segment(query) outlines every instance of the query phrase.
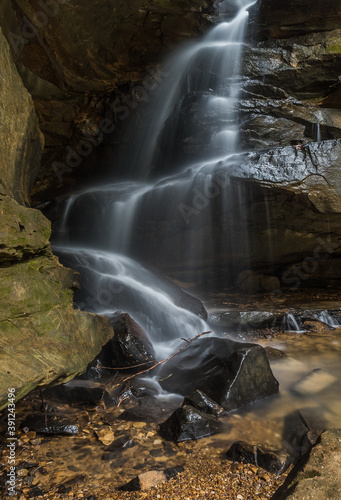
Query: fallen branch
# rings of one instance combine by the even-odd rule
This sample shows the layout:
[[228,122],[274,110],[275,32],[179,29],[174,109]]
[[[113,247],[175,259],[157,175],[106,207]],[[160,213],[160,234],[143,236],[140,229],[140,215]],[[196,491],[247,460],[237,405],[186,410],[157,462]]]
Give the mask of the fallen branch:
[[126,367],[118,367],[112,368],[114,367],[109,367],[101,366],[102,369],[104,369],[118,371],[129,370],[143,366],[145,366],[152,363],[152,361],[147,361],[149,362],[146,362],[139,364]]
[[[194,341],[198,339],[204,335],[211,333],[211,331],[207,331],[209,332],[204,332],[187,341],[188,342],[169,357],[163,360],[158,362],[151,367],[148,368],[130,376],[122,380],[121,383],[122,384],[140,375],[147,373],[152,370],[168,361],[184,350]],[[121,384],[117,384],[115,387],[119,386]]]

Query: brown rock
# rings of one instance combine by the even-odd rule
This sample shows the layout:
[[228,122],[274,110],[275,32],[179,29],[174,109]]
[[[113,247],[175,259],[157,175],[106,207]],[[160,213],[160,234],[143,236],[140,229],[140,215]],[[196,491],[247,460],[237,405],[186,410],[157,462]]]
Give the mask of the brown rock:
[[30,190],[38,173],[43,147],[43,138],[38,125],[38,120],[32,99],[23,84],[12,59],[9,46],[0,29],[0,65],[1,69],[0,76],[1,103],[0,138],[0,194],[6,194],[11,196],[21,203],[29,203]]
[[169,480],[174,477],[179,473],[183,471],[183,467],[179,466],[171,469],[167,469],[163,471],[157,471],[155,470],[146,472],[141,474],[125,485],[119,488],[119,490],[124,491],[146,491],[153,487],[154,487],[161,483]]

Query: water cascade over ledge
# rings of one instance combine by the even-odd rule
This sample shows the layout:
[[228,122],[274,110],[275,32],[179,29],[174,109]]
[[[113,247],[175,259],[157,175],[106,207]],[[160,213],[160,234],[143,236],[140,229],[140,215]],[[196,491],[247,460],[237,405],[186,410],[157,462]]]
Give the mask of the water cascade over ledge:
[[[181,261],[189,277],[194,276],[198,268],[204,269],[205,276],[210,276],[215,268],[217,256],[224,262],[224,255],[243,254],[247,260],[249,252],[248,236],[244,222],[243,200],[247,193],[231,181],[230,171],[238,157],[238,118],[235,105],[239,92],[239,76],[244,34],[248,18],[248,8],[257,1],[237,0],[239,10],[233,21],[220,23],[201,39],[180,49],[167,67],[168,76],[156,91],[145,126],[132,141],[130,157],[123,160],[132,179],[90,188],[70,196],[56,239],[55,251],[67,264],[81,272],[83,288],[78,307],[110,317],[115,311],[128,312],[146,331],[160,358],[175,350],[181,338],[191,338],[210,328],[203,319],[174,303],[162,281],[142,266],[148,263],[156,267]],[[214,235],[218,212],[221,232],[218,240]],[[234,225],[238,225],[239,239],[234,238]],[[237,271],[230,267],[226,271],[232,278]],[[233,213],[233,221],[225,218],[226,214]],[[105,295],[110,297],[105,301],[97,299]],[[244,233],[240,239],[240,227]]]

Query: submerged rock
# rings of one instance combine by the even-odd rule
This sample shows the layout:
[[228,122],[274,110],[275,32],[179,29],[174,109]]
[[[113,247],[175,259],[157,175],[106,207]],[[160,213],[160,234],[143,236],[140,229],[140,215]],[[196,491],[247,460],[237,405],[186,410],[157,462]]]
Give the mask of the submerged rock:
[[310,396],[318,393],[326,389],[337,381],[337,377],[329,373],[324,370],[316,368],[296,383],[291,389],[294,393],[300,396]]
[[78,434],[79,430],[79,425],[76,424],[77,418],[70,419],[63,417],[47,414],[46,416],[40,413],[28,416],[23,423],[23,427],[26,427],[30,430],[36,431],[37,433],[51,435],[74,435]]
[[195,440],[209,436],[218,432],[221,427],[220,422],[216,416],[207,414],[191,406],[186,405],[179,408],[164,422],[160,426],[160,433],[162,437],[170,441],[179,442],[191,440]]
[[233,443],[233,444],[226,453],[226,458],[233,461],[252,464],[261,467],[271,473],[274,473],[278,475],[286,471],[291,464],[293,460],[287,452],[283,451],[279,451],[267,450],[262,447],[241,441]]
[[170,392],[175,392],[185,396],[198,389],[222,406],[225,410],[229,411],[278,392],[279,384],[273,375],[264,350],[260,345],[239,343],[228,339],[212,338],[201,338],[191,343],[186,349],[163,365],[157,374],[162,388]]
[[93,387],[86,385],[77,384],[72,386],[62,385],[46,389],[42,393],[44,398],[52,399],[52,400],[65,403],[71,405],[89,405],[96,406],[102,402],[106,405],[110,405],[113,401],[108,392],[103,387]]
[[288,415],[285,419],[283,433],[283,448],[289,452],[292,457],[296,459],[304,455],[311,450],[312,446],[315,445],[321,434],[326,429],[326,424],[316,408],[304,408],[304,409],[296,411]]

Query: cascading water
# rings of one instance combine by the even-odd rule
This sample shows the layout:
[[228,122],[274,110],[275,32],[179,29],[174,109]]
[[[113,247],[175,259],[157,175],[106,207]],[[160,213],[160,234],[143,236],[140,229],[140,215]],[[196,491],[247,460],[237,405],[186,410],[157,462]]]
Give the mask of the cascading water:
[[72,247],[61,247],[55,246],[55,250],[71,267],[76,268],[81,274],[82,291],[77,296],[78,307],[109,317],[119,310],[129,313],[139,324],[143,326],[149,337],[159,358],[166,358],[178,344],[181,337],[190,338],[197,334],[208,330],[207,323],[197,315],[176,304],[179,294],[172,294],[172,284],[150,272],[131,259],[118,254],[95,250]]
[[[60,229],[56,237],[58,244],[55,249],[67,263],[81,272],[88,296],[82,299],[82,308],[108,315],[119,309],[128,313],[142,325],[158,349],[158,356],[162,357],[173,349],[180,337],[192,337],[209,328],[203,320],[175,304],[160,280],[135,261],[180,266],[191,276],[196,269],[204,270],[207,277],[217,265],[217,257],[222,261],[224,255],[248,255],[249,251],[243,203],[244,191],[230,180],[230,170],[238,153],[238,133],[236,103],[239,91],[238,81],[244,33],[248,17],[247,9],[257,1],[234,0],[239,10],[233,21],[220,23],[200,40],[179,51],[168,67],[169,75],[157,91],[143,130],[132,142],[130,157],[124,159],[135,179],[158,177],[158,181],[127,180],[110,185],[95,187],[73,195],[68,201]],[[109,291],[110,299],[104,307],[102,302],[95,299]],[[239,237],[234,237],[237,226]]]

